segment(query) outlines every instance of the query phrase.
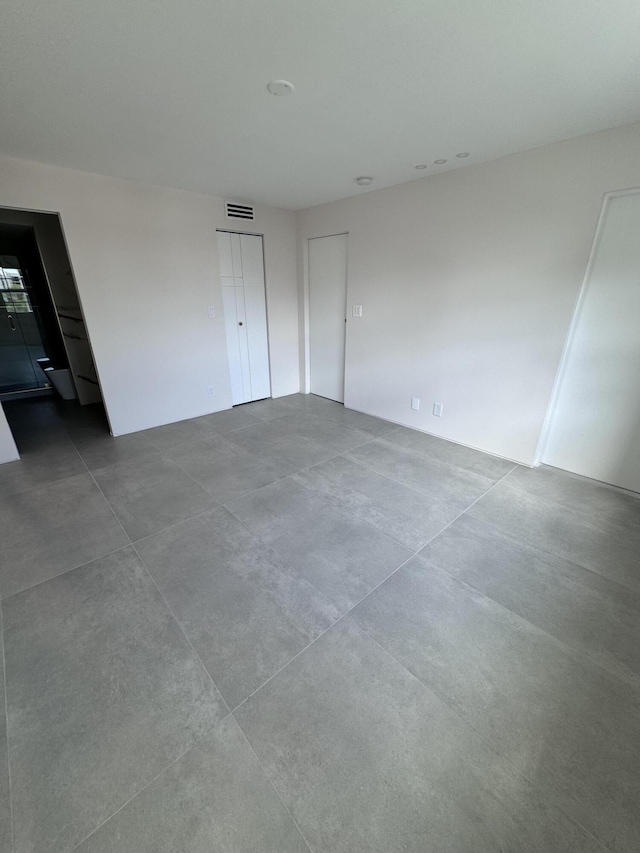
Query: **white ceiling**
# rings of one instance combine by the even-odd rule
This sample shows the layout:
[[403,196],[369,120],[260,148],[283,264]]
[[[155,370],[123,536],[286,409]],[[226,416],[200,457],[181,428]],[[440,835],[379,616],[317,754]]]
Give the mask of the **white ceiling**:
[[[640,116],[640,3],[636,0],[72,0],[3,0],[0,30],[0,151],[16,156],[105,174],[284,207],[299,208],[366,191],[354,185],[356,175],[373,175],[375,189],[582,134],[637,121]],[[295,95],[281,99],[268,94],[265,85],[274,78],[286,78],[296,85]],[[455,159],[462,150],[472,152],[468,159]],[[429,163],[426,171],[414,171],[417,163]],[[443,167],[432,164],[439,157],[449,160]]]

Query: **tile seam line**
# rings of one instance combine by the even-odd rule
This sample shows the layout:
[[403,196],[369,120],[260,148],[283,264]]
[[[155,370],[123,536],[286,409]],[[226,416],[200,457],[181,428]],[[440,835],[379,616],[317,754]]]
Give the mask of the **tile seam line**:
[[[271,681],[327,633],[334,628],[337,624],[350,615],[354,608],[358,606],[363,600],[385,582],[394,574],[406,565],[406,564],[417,555],[413,552],[409,557],[380,582],[361,599],[346,611],[339,616],[303,648],[297,653],[232,709],[233,715],[241,707],[250,700]],[[316,589],[318,589],[311,581],[307,581]],[[278,554],[279,560],[283,558]],[[317,590],[323,595],[322,591]]]
[[[212,495],[202,486],[176,462],[172,459],[168,459],[173,464],[181,470],[193,483],[198,488],[209,498],[216,503],[206,509],[161,528],[147,535],[134,540],[130,536],[124,527],[113,507],[94,476],[94,472],[87,469],[94,483],[127,537],[129,544],[135,546],[135,542],[141,542],[166,530],[197,517],[203,516],[220,508],[222,504],[219,500]],[[163,460],[168,461],[161,452],[160,456]],[[103,470],[113,466],[106,466]],[[100,473],[97,469],[95,473]]]
[[[484,492],[463,509],[459,511],[457,515],[437,532],[426,540],[424,544],[417,549],[413,549],[397,539],[393,536],[385,531],[381,531],[366,519],[356,516],[358,519],[366,524],[378,533],[382,533],[393,541],[405,548],[405,549],[413,551],[413,556],[417,556],[425,548],[436,538],[440,535],[459,519],[463,515],[478,501],[482,499],[485,495],[498,485],[498,484],[512,472],[510,471],[505,474],[499,480],[494,483]],[[309,487],[302,483],[297,483],[313,494],[318,494],[325,496],[316,490]],[[399,485],[405,485],[397,481],[393,480],[374,470],[374,473]],[[433,498],[441,505],[447,506],[446,502],[437,498]],[[297,472],[289,476],[293,479],[297,474],[303,472]],[[418,494],[424,495],[425,494],[414,489],[412,490]],[[364,466],[360,466],[367,470],[373,471],[373,469],[369,469]],[[338,457],[332,457],[337,458],[343,455],[339,453]],[[328,462],[332,460],[324,460]],[[307,471],[311,469],[303,469]],[[312,468],[316,466],[309,466]]]
[[[347,455],[356,449],[366,445],[360,445],[356,448],[352,448],[344,451],[340,454],[350,461],[387,479],[395,483],[402,485],[423,496],[432,497],[425,492],[401,482],[393,477],[380,471],[371,465],[367,464],[366,461],[353,459]],[[435,461],[442,465],[455,469],[465,474],[469,474],[485,480],[491,481],[492,477],[471,471],[441,460],[434,456],[427,453],[421,453],[416,451],[416,453],[426,459]],[[521,467],[519,463],[513,463],[514,467],[498,478],[486,491],[488,491],[504,479],[517,467]],[[439,498],[434,498],[445,504],[446,502]],[[408,450],[398,445],[399,449]],[[376,441],[379,439],[372,439]]]
[[242,736],[255,758],[265,777],[268,781],[276,795],[282,804],[292,822],[295,826],[302,839],[311,853],[315,853],[314,852],[306,837],[302,831],[298,823],[293,816],[271,776],[267,772],[260,759],[244,731],[236,719],[231,710],[230,715]]
[[[232,710],[232,714],[250,699],[297,658],[342,620],[346,617],[370,595],[385,583],[411,560],[419,555],[419,551],[415,551],[404,561],[353,605],[341,615],[330,625],[274,673],[237,705]],[[464,510],[444,528],[430,539],[428,544],[436,538],[462,516],[466,510]],[[253,535],[278,555],[279,559],[284,559],[279,552],[261,538]],[[247,529],[252,532],[242,520],[238,519]],[[286,559],[285,561],[298,574],[299,574]],[[313,587],[318,589],[310,580]],[[322,590],[317,590],[323,595]]]
[[[66,475],[62,477],[47,481],[16,491],[11,491],[2,497],[10,498],[14,496],[27,494],[38,489],[51,487],[59,483],[64,482],[75,477],[82,476],[86,471],[79,471],[73,474]],[[73,444],[73,449],[77,452],[77,448]],[[13,461],[19,462],[23,460],[22,456],[21,459]],[[83,459],[82,462],[85,464]]]
[[[560,639],[524,616],[498,601],[482,590],[432,561],[433,566],[461,584],[491,602],[517,619],[524,622],[536,631],[544,635],[551,640],[553,644],[565,650],[574,663],[579,663],[583,665],[592,666],[600,670],[608,677],[629,687],[640,695],[640,676],[629,669],[631,677],[626,678],[616,671],[608,669],[603,663],[577,648]],[[425,562],[429,562],[426,557],[421,557]],[[416,556],[420,556],[419,552]]]
[[602,847],[608,853],[612,853],[611,848],[550,797],[538,783],[533,782],[525,772],[512,762],[510,758],[499,751],[481,731],[474,726],[466,716],[452,705],[438,692],[428,685],[372,636],[368,630],[356,623],[357,628],[363,632],[384,654],[390,658],[415,680],[428,692],[437,699],[464,725],[474,732],[483,743],[511,769],[514,774],[523,777],[539,795],[542,801],[555,808],[571,823],[577,825],[589,837]]
[[76,850],[104,826],[121,811],[125,808],[152,785],[174,765],[183,758],[213,731],[232,715],[229,710],[222,718],[214,723],[198,738],[160,771],[148,782],[131,796],[127,801],[120,806],[110,815],[106,818],[87,835],[82,838],[68,853],[72,853]]
[[[423,492],[388,475],[389,474],[382,473],[360,461],[352,459],[346,455],[349,451],[345,451],[336,456],[311,466],[300,471],[297,471],[287,476],[294,477],[298,474],[312,469],[337,458],[342,458],[351,463],[354,464],[365,472],[370,472],[393,484],[398,485],[423,498],[427,498],[434,501],[441,506],[456,509],[449,504],[446,499],[444,499],[429,495]],[[463,514],[475,501],[481,499],[476,497],[464,510],[460,510],[458,515],[453,521],[457,520],[460,514]],[[319,491],[309,487],[302,483],[299,484],[313,492]],[[500,481],[498,480],[487,489],[487,492]],[[418,551],[429,543],[433,537],[431,537]],[[499,479],[504,479],[510,471]],[[486,492],[485,492],[479,497],[483,497]]]
[[97,556],[77,565],[71,567],[49,577],[43,579],[32,585],[3,597],[1,601],[9,601],[14,597],[31,591],[42,585],[72,572],[90,565],[100,560],[113,555],[127,548],[131,547],[133,543],[127,542],[117,548]]
[[142,558],[135,544],[131,539],[118,518],[113,508],[95,480],[91,475],[98,489],[120,525],[136,555],[157,591],[168,612],[182,635],[206,674],[226,709],[230,710],[224,697],[212,677],[207,668],[188,637],[181,623],[176,616],[169,604],[144,560]]
[[[488,452],[462,445],[457,442],[427,433],[423,433],[415,428],[399,425],[397,429],[375,439],[376,441],[385,440],[386,436],[403,428],[419,434],[429,435],[435,438],[484,456],[490,459],[497,459],[513,466],[506,474],[510,473],[517,467],[527,467],[510,459],[503,457],[498,457]],[[452,468],[466,474],[485,479],[492,479],[487,475],[478,473],[468,468],[452,462],[446,462],[427,450],[417,450],[412,448],[408,448],[401,444],[396,444],[391,442],[397,449],[414,453],[421,457]]]
[[[505,530],[493,522],[483,518],[479,518],[471,514],[470,518],[487,525],[496,531],[513,541],[527,548],[538,548],[550,556],[557,557],[571,563],[584,570],[589,572],[595,576],[617,585],[623,590],[629,591],[635,594],[640,594],[640,586],[636,588],[632,587],[620,580],[608,576],[599,571],[583,565],[570,557],[559,552],[551,550],[543,544],[537,545],[526,540],[520,540],[512,533]],[[603,533],[607,532],[602,530],[594,525],[588,525],[594,529]],[[466,513],[476,502],[465,510]]]
[[[318,447],[323,451],[330,452],[334,452],[334,449],[322,444],[315,439],[299,433],[292,433],[294,437],[301,439]],[[337,456],[365,446],[376,440],[378,440],[372,437],[365,441],[352,447],[335,452],[336,457]],[[240,445],[235,443],[232,439],[228,439],[237,447],[246,452],[251,454],[257,458],[261,458],[259,454]],[[272,443],[271,447],[267,448],[269,450],[273,449],[273,446],[292,437],[284,434]]]
[[[251,416],[256,418],[256,423],[239,427],[224,433],[220,432],[211,426],[205,424],[205,428],[210,431],[210,435],[193,439],[188,439],[184,441],[178,441],[168,447],[163,447],[147,434],[153,430],[190,422],[225,412],[231,412],[235,407],[228,409],[223,409],[215,412],[189,418],[183,420],[160,425],[156,427],[150,427],[130,433],[126,433],[123,435],[131,435],[142,434],[162,453],[175,447],[192,444],[203,441],[212,436],[216,436],[224,438],[229,434],[252,428],[276,421],[298,412],[294,407],[290,407],[291,411],[273,418],[267,419],[258,418],[255,414]],[[114,438],[124,437],[122,436],[110,436]]]
[[225,707],[229,713],[230,709],[222,693],[215,682],[211,674],[193,645],[180,621],[177,617],[157,583],[150,570],[138,551],[134,543],[131,544],[137,556],[161,598],[168,612],[178,627],[186,642],[200,664],[204,672],[210,681]]
[[86,471],[72,476],[82,476],[88,474],[112,513],[116,521],[123,532],[127,540],[127,544],[95,557],[90,560],[62,571],[21,590],[19,590],[3,598],[0,598],[0,601],[8,600],[14,596],[35,588],[42,584],[61,576],[69,572],[91,563],[97,560],[115,553],[132,544],[131,539],[122,525],[113,508],[100,488],[77,448],[72,442],[75,451]]
[[[591,513],[559,502],[551,498],[542,497],[526,490],[519,485],[507,482],[506,485],[512,490],[521,495],[534,501],[538,501],[547,505],[554,509],[576,514],[580,518],[586,518],[588,524],[604,533],[608,532],[596,521],[590,521],[595,516]],[[605,524],[613,526],[622,533],[630,534],[640,539],[639,532],[616,521],[606,520]],[[640,512],[640,498],[638,501],[638,509]],[[535,470],[537,469],[524,469],[526,470]],[[562,471],[564,469],[556,469]]]

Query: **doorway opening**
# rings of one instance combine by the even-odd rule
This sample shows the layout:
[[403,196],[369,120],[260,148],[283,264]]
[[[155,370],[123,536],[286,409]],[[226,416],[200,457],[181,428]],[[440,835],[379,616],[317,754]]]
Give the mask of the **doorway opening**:
[[31,390],[46,391],[50,385],[39,363],[46,357],[45,341],[49,342],[47,350],[52,351],[59,342],[52,326],[48,335],[42,316],[49,307],[41,301],[42,293],[38,293],[32,284],[27,269],[17,254],[0,254],[0,394],[11,394]]
[[13,401],[26,397],[48,395],[77,400],[82,405],[103,402],[87,331],[58,214],[5,208],[0,209],[0,400]]
[[347,267],[348,233],[308,239],[309,318],[309,361],[310,393],[344,404],[346,335],[347,317],[346,303],[347,297]]

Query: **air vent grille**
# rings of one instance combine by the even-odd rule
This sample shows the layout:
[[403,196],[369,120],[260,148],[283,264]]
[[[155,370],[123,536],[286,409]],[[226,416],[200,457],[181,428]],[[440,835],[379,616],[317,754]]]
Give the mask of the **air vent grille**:
[[254,206],[235,202],[225,201],[226,213],[227,219],[238,219],[252,221],[254,220]]

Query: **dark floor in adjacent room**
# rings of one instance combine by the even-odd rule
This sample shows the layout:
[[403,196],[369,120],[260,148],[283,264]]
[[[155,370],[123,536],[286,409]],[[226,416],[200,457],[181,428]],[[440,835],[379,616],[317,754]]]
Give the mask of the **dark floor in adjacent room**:
[[353,411],[319,397],[294,395],[112,439],[100,408],[42,400],[4,405],[24,458],[0,467],[0,558],[7,728],[0,743],[0,851],[96,853],[280,853],[307,852],[564,853],[640,850],[640,498],[554,469],[533,470]]

